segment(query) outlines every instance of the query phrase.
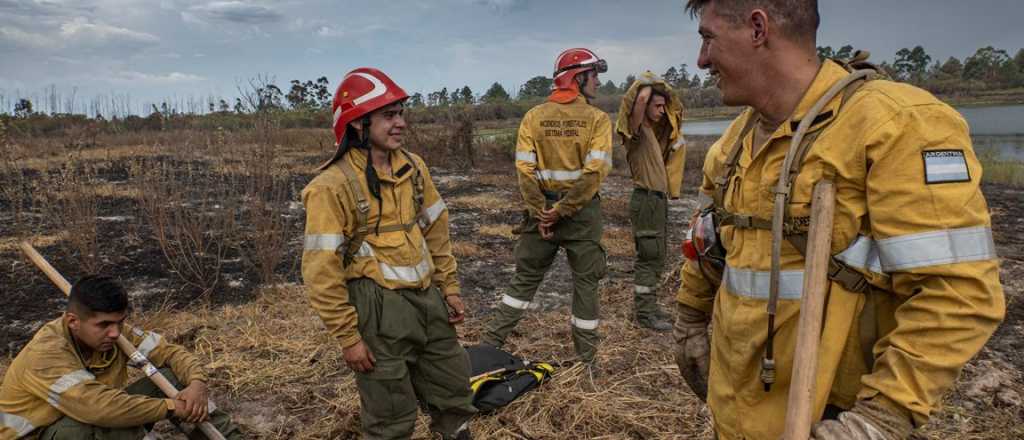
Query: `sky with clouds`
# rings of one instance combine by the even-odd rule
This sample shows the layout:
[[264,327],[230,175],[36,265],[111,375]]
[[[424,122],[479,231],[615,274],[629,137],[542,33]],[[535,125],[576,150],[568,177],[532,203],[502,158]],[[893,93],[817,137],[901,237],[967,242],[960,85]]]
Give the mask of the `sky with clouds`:
[[[626,75],[648,69],[662,73],[670,66],[686,62],[694,73],[699,42],[695,22],[683,10],[681,0],[609,1],[470,0],[312,1],[287,0],[0,0],[0,94],[8,107],[16,96],[43,99],[45,89],[55,86],[64,101],[73,94],[80,103],[96,96],[130,96],[135,111],[151,102],[213,96],[234,99],[238,86],[258,74],[270,75],[283,90],[291,79],[309,80],[326,75],[333,88],[345,72],[362,65],[382,68],[410,93],[469,85],[479,95],[496,80],[511,92],[534,75],[550,75],[555,57],[562,49],[581,45],[592,49],[609,62],[609,72],[601,78],[620,83]],[[820,0],[821,26],[818,45],[847,45],[872,50],[874,60],[891,59],[898,48],[922,45],[934,59],[970,56],[976,48],[991,45],[1014,53],[1024,45],[1024,28],[1018,21],[1024,14],[1024,0]]]

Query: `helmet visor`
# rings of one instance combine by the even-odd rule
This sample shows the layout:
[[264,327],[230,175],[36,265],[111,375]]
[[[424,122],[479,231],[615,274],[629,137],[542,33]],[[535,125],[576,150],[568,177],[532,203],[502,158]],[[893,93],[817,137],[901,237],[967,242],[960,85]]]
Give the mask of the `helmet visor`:
[[606,61],[602,59],[598,59],[597,61],[591,63],[581,64],[576,64],[564,67],[555,72],[556,77],[560,73],[573,69],[582,68],[590,68],[594,69],[598,73],[603,73],[607,72],[608,68]]

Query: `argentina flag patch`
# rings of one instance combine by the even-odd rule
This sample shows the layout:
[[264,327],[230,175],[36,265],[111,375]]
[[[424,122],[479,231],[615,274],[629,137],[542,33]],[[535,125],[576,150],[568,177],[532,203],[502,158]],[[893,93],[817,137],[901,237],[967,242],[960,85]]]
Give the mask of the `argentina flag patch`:
[[924,164],[925,184],[932,184],[962,182],[969,182],[971,179],[965,156],[963,150],[931,150],[922,152]]

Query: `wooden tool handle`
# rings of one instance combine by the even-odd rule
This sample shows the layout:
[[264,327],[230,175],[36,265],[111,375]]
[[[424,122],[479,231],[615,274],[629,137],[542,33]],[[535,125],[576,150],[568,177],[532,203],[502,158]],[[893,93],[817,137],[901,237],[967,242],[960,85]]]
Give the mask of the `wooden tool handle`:
[[[136,349],[122,333],[116,342],[121,351],[131,358],[144,360],[143,371],[158,387],[168,398],[175,398],[180,392]],[[36,267],[40,269],[65,295],[69,295],[71,290],[71,284],[40,254],[28,242],[22,242],[18,245],[22,251]],[[203,422],[197,426],[210,440],[227,440],[210,422]]]
[[829,287],[828,271],[831,254],[831,239],[835,205],[835,190],[831,180],[821,180],[815,186],[813,192],[807,250],[805,257],[805,271],[791,381],[789,391],[783,440],[808,440],[815,416],[815,388],[817,377],[818,358],[825,302]]

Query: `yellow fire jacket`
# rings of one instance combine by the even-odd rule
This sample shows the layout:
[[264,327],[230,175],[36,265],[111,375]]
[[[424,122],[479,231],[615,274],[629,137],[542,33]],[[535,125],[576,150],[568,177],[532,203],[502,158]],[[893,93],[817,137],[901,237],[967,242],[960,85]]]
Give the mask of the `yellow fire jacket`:
[[[116,347],[105,353],[94,352],[89,360],[81,359],[72,343],[72,337],[63,322],[62,317],[45,324],[16,357],[6,372],[0,391],[0,439],[33,438],[38,434],[38,430],[55,422],[63,415],[94,426],[115,428],[138,426],[164,419],[174,407],[173,400],[133,395],[123,392],[127,379],[128,357]],[[199,360],[181,347],[164,341],[161,335],[125,326],[124,330],[125,337],[157,367],[169,366],[182,383],[187,384],[194,380],[207,381]]]
[[[386,289],[427,289],[433,282],[446,296],[460,294],[460,287],[456,273],[457,265],[451,249],[447,208],[431,179],[427,167],[421,158],[411,153],[393,152],[391,156],[392,175],[378,175],[381,182],[381,201],[370,195],[364,172],[367,156],[362,150],[353,149],[313,179],[301,193],[307,215],[302,270],[310,301],[330,332],[346,348],[361,341],[357,327],[358,321],[355,309],[349,302],[346,284],[349,279],[368,277]],[[367,221],[369,230],[350,265],[343,267],[344,252],[357,229],[357,198],[351,191],[339,161],[347,161],[358,177],[360,187],[369,206]],[[424,219],[418,219],[414,204],[415,188],[413,180],[417,168],[422,174]],[[381,228],[398,225],[411,225],[406,229],[375,233],[377,225]],[[407,157],[411,157],[415,164],[410,163]]]
[[[795,181],[789,211],[798,225],[809,216],[812,185],[823,176],[832,176],[838,190],[831,251],[841,261],[865,274],[872,287],[870,294],[852,292],[835,282],[831,282],[818,367],[815,409],[820,417],[827,402],[846,409],[859,399],[877,399],[904,409],[918,427],[925,423],[966,362],[982,348],[1006,312],[988,210],[979,185],[982,172],[968,134],[968,125],[956,111],[919,88],[883,80],[869,81],[839,110],[842,93],[826,106],[809,133],[822,129]],[[782,246],[782,267],[775,342],[777,381],[768,393],[759,380],[760,363],[766,347],[771,231],[725,225],[720,234],[727,253],[725,274],[716,294],[695,263],[685,262],[677,301],[712,314],[713,331],[708,401],[721,439],[778,439],[783,430],[803,279],[804,257],[786,240]],[[742,153],[724,201],[728,212],[771,219],[774,186],[796,125],[817,99],[847,71],[827,60],[789,121],[783,123],[756,155],[751,156],[751,135],[744,136]],[[748,109],[731,125],[706,156],[702,191],[708,196],[747,120],[758,116]],[[873,362],[861,352],[861,330],[874,331]],[[877,316],[862,328],[862,312]]]
[[[683,106],[676,94],[669,85],[648,70],[636,80],[622,97],[615,128],[623,140],[623,144],[627,149],[627,156],[635,185],[649,189],[659,190],[649,187],[653,176],[641,175],[654,171],[648,169],[648,164],[660,166],[666,178],[667,194],[672,199],[680,197],[686,151],[686,145],[681,128],[683,117]],[[654,133],[655,139],[637,139],[642,133],[631,133],[630,123],[635,101],[641,89],[647,85],[670,97],[666,105],[666,113],[662,120],[645,133]],[[648,142],[659,147],[655,151],[643,151],[649,146]]]
[[597,195],[601,182],[612,168],[611,125],[607,114],[588,104],[585,98],[581,96],[569,103],[563,104],[548,101],[533,108],[524,116],[519,129],[516,150],[516,165],[521,193],[531,215],[536,216],[545,208],[545,191],[559,199],[552,205],[562,217],[570,217]]

